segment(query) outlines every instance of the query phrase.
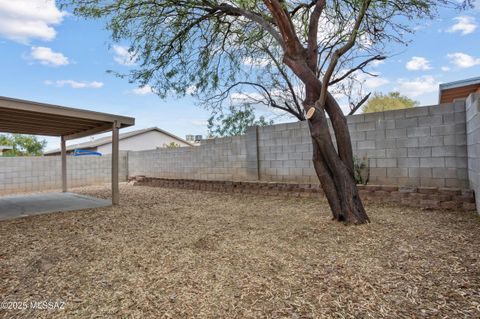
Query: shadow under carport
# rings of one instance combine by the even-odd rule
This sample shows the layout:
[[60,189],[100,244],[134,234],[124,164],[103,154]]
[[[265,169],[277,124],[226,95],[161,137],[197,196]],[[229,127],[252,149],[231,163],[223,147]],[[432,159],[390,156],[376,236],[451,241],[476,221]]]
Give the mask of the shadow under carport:
[[111,201],[83,195],[68,192],[62,193],[55,192],[55,193],[26,194],[0,197],[0,220],[4,220],[11,219],[33,215],[56,212],[62,212],[111,206]]

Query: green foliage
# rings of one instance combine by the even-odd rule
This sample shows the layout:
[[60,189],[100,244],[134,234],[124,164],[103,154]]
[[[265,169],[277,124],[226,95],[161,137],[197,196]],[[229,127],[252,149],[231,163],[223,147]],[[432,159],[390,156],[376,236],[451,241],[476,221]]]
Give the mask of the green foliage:
[[174,142],[172,142],[168,144],[164,144],[165,148],[170,148],[168,149],[177,148],[181,147],[180,145]]
[[362,108],[363,113],[381,112],[385,111],[403,109],[418,106],[418,102],[400,94],[399,92],[391,92],[387,94],[375,93]]
[[355,156],[354,157],[354,176],[356,183],[357,184],[361,184],[365,185],[368,183],[369,175],[368,159],[365,155],[362,159]]
[[252,105],[247,104],[239,107],[230,106],[228,114],[214,114],[208,121],[209,136],[232,136],[245,134],[247,127],[256,126],[265,126],[274,124],[272,120],[268,121],[261,115],[257,121]]
[[46,140],[39,140],[36,136],[16,134],[0,134],[0,145],[13,146],[13,149],[12,153],[16,156],[39,156],[43,155],[44,148],[45,148],[47,143]]
[[[266,61],[265,69],[274,67],[273,58],[263,49],[267,47],[282,65],[283,48],[278,40],[279,34],[277,23],[267,7],[265,1],[234,0],[230,1],[212,0],[174,0],[152,1],[117,0],[58,0],[62,6],[72,8],[75,15],[104,21],[115,42],[127,42],[137,65],[127,74],[116,74],[142,86],[149,84],[159,96],[164,97],[172,91],[182,96],[193,89],[198,94],[214,91],[246,78],[258,83],[257,78],[261,72],[248,72],[244,66],[245,59]],[[458,4],[458,0],[371,0],[364,22],[358,32],[362,39],[353,50],[359,54],[356,58],[346,54],[343,62],[338,65],[338,69],[346,69],[358,64],[360,59],[386,51],[388,42],[407,42],[404,37],[413,31],[413,19],[434,17],[437,7],[444,5]],[[332,58],[326,53],[345,44],[352,31],[352,21],[365,1],[353,0],[326,0],[319,31],[319,56],[325,61],[319,61],[321,66]],[[312,6],[311,1],[282,1],[285,10],[296,27],[295,32],[302,43],[306,43]],[[319,75],[325,70],[319,70]]]

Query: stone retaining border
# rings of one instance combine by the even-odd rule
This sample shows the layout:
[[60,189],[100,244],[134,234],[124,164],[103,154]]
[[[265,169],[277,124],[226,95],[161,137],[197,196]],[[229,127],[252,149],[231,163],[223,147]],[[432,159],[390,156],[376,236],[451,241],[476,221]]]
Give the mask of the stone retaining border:
[[[410,207],[416,207],[426,209],[439,209],[472,211],[476,211],[474,192],[471,190],[463,190],[456,188],[418,187],[402,187],[386,185],[358,185],[359,191],[363,200],[367,202],[373,202],[394,203]],[[273,182],[253,181],[222,181],[200,180],[174,179],[157,178],[141,176],[129,177],[129,181],[133,181],[135,186],[146,186],[200,190],[220,192],[229,192],[278,196],[283,195],[295,197],[316,197],[324,195],[319,184],[306,184]]]

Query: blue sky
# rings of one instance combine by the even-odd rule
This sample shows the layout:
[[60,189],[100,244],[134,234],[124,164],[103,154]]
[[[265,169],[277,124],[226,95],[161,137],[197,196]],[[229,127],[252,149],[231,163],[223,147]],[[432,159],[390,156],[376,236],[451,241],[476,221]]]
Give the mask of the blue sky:
[[[112,43],[101,22],[79,19],[65,12],[61,12],[52,0],[0,0],[0,71],[0,95],[88,109],[136,117],[135,129],[156,126],[183,137],[187,134],[206,134],[206,121],[210,114],[195,104],[195,100],[190,97],[181,98],[171,97],[163,100],[154,95],[147,89],[140,89],[126,80],[117,78],[105,71],[109,69],[121,72],[128,71],[131,66],[124,46]],[[421,105],[436,104],[438,97],[438,84],[473,77],[480,75],[480,8],[462,12],[452,10],[442,10],[438,19],[431,21],[423,21],[416,27],[417,31],[408,47],[392,47],[388,49],[396,54],[371,70],[380,76],[366,80],[364,87],[369,91],[387,92],[397,90],[419,101]],[[57,138],[48,138],[48,149],[57,148],[59,142]]]

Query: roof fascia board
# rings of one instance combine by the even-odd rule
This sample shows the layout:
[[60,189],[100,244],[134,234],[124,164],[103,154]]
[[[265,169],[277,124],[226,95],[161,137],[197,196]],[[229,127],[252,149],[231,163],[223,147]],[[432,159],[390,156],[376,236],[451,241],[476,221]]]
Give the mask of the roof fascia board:
[[443,83],[439,85],[439,87],[440,91],[450,89],[466,86],[478,84],[480,84],[480,77],[477,77],[469,79],[456,81],[447,83]]
[[130,117],[120,116],[117,115],[92,111],[73,108],[68,108],[61,106],[36,102],[11,98],[0,96],[0,107],[23,110],[40,113],[64,116],[77,118],[88,119],[112,123],[116,121],[127,126],[134,125],[135,123],[135,119]]

